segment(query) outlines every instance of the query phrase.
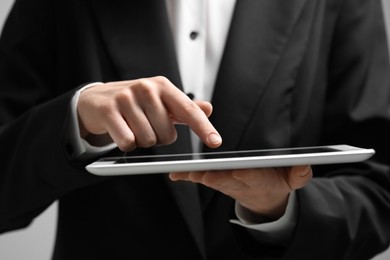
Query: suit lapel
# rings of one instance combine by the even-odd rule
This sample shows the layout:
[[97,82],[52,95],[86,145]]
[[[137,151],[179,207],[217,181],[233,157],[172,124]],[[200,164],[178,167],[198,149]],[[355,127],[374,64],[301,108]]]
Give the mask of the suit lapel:
[[[225,150],[235,150],[240,149],[241,136],[245,133],[245,128],[252,117],[254,111],[278,65],[280,58],[284,51],[290,35],[308,0],[237,0],[236,7],[234,12],[230,29],[219,71],[213,95],[213,113],[210,119],[223,138],[223,146],[218,149]],[[202,202],[203,209],[207,209],[216,192],[205,190]],[[204,150],[208,151],[210,149],[204,146]]]
[[238,0],[236,6],[222,61],[217,79],[213,97],[213,105],[214,109],[211,119],[214,125],[220,132],[225,142],[221,149],[228,150],[238,149],[241,137],[245,133],[245,128],[265,90],[268,86],[288,42],[289,37],[301,14],[307,0]]

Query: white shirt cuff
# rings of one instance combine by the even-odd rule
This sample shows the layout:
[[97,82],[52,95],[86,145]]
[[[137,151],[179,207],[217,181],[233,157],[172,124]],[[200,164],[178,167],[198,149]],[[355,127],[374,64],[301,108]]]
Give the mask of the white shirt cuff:
[[79,130],[79,125],[77,111],[77,105],[79,97],[81,92],[88,88],[94,87],[95,86],[105,84],[101,82],[96,82],[87,85],[78,90],[73,97],[71,101],[71,110],[69,122],[68,132],[69,140],[73,147],[73,156],[76,157],[80,156],[82,154],[88,153],[92,153],[97,154],[107,152],[117,147],[117,146],[114,142],[103,146],[94,146],[87,142],[85,139],[81,138]]
[[288,202],[286,210],[284,215],[276,221],[263,223],[253,223],[249,220],[248,216],[244,213],[245,211],[242,206],[241,206],[236,201],[236,207],[235,209],[238,220],[230,220],[231,223],[237,224],[242,226],[246,228],[256,230],[266,234],[270,237],[279,238],[283,240],[293,233],[293,231],[296,224],[298,211],[295,191],[290,193]]

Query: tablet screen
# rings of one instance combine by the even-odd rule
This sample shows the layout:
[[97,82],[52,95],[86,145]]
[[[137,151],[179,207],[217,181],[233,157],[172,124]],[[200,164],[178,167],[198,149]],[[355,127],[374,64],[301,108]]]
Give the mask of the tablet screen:
[[307,147],[303,148],[285,148],[281,149],[259,150],[230,151],[222,152],[210,152],[204,153],[184,154],[160,155],[138,156],[126,156],[115,159],[115,164],[132,163],[143,163],[159,161],[177,161],[199,159],[220,159],[224,158],[247,157],[254,157],[278,155],[308,154],[315,153],[320,153],[333,152],[340,151],[330,147]]

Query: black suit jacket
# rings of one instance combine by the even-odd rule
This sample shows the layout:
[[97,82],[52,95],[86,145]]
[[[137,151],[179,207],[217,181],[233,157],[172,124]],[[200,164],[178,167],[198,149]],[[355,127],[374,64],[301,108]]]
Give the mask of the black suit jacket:
[[[390,234],[390,185],[388,148],[390,144],[390,92],[389,63],[380,0],[238,0],[213,95],[214,110],[211,120],[223,137],[223,150],[284,147],[344,143],[377,149],[376,157],[363,163],[314,168],[315,179],[306,187],[297,192],[299,214],[294,232],[288,241],[281,241],[230,223],[229,219],[234,218],[234,201],[220,193],[209,191],[201,203],[196,185],[170,182],[165,174],[111,178],[92,176],[83,169],[92,158],[73,158],[73,149],[66,137],[66,131],[70,100],[78,86],[90,82],[120,80],[163,75],[182,88],[164,2],[160,0],[131,1],[119,0],[17,0],[4,29],[0,44],[0,165],[0,232],[25,227],[53,201],[59,200],[58,228],[54,259],[212,259],[367,259],[388,246]],[[190,151],[188,128],[180,128],[178,141],[170,146],[136,151],[133,153],[169,153]]]

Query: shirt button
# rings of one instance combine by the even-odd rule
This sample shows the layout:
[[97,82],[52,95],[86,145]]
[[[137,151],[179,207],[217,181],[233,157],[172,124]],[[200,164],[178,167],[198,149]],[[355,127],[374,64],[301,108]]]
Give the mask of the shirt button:
[[195,97],[193,93],[187,93],[187,96],[192,100],[194,100],[194,96]]
[[198,37],[199,33],[195,31],[193,31],[189,34],[191,35],[189,35],[191,40],[194,40]]

